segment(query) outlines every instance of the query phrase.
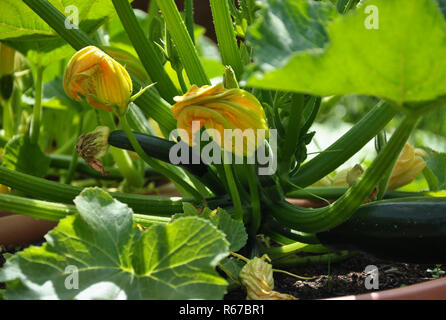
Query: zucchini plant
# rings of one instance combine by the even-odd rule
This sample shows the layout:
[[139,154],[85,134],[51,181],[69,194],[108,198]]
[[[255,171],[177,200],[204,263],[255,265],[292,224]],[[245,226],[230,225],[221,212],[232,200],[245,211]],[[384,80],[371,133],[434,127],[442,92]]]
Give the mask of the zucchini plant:
[[[68,1],[38,0],[0,0],[0,55],[0,76],[2,116],[0,184],[8,188],[0,196],[0,210],[60,223],[45,236],[45,244],[12,255],[0,270],[0,282],[6,282],[5,299],[221,299],[228,290],[243,285],[255,299],[290,299],[294,297],[273,292],[272,266],[290,267],[301,264],[343,261],[359,250],[394,261],[446,264],[446,194],[446,154],[434,151],[420,133],[433,135],[444,143],[444,130],[440,125],[429,131],[429,119],[444,123],[446,98],[446,62],[440,58],[446,54],[446,3],[442,0],[260,0],[209,0],[216,37],[216,45],[204,35],[204,29],[194,23],[193,1],[184,0],[184,12],[180,12],[174,0],[151,0],[147,13],[132,8],[129,0]],[[330,118],[342,107],[354,123],[347,132],[310,159],[309,147],[319,138],[317,127],[322,118]],[[370,151],[365,170],[358,166],[344,172],[344,186],[330,184],[334,173],[375,137],[376,151]],[[174,185],[176,196],[156,194],[166,182]],[[296,204],[290,198],[311,199],[310,207]],[[256,291],[255,279],[264,277],[262,293]],[[354,96],[361,105],[351,103]]]

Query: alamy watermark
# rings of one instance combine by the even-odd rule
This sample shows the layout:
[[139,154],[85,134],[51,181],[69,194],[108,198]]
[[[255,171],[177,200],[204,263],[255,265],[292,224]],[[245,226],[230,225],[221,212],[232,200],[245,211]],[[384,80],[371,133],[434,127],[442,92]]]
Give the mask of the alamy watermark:
[[69,290],[74,290],[72,289],[78,290],[79,288],[79,271],[77,267],[73,265],[68,265],[65,269],[65,273],[68,274],[65,279],[64,284],[66,289]]
[[[243,164],[246,159],[246,164],[252,164],[256,163],[259,165],[258,170],[258,175],[272,175],[276,172],[277,166],[277,131],[273,129],[268,130],[268,137],[266,137],[266,130],[262,129],[224,129],[222,138],[220,131],[213,129],[207,129],[202,132],[200,132],[200,121],[192,121],[192,132],[196,132],[193,138],[195,143],[191,149],[185,142],[175,144],[170,150],[169,155],[169,161],[173,164],[221,164],[223,159],[223,164]],[[183,129],[175,129],[170,135],[170,140],[177,141],[179,136],[184,140],[189,141],[189,135],[187,131]],[[202,148],[202,142],[206,143]]]
[[79,29],[79,11],[76,5],[70,5],[66,7],[65,8],[65,13],[69,13],[70,15],[66,18],[64,23],[66,29]]
[[366,29],[371,30],[375,29],[376,30],[380,29],[379,28],[379,10],[377,6],[375,5],[367,5],[364,10],[364,14],[368,15],[364,21],[364,25]]
[[379,289],[379,273],[378,268],[374,265],[367,265],[364,271],[367,275],[365,279],[365,283],[364,284],[366,289],[370,290],[374,289],[375,290]]

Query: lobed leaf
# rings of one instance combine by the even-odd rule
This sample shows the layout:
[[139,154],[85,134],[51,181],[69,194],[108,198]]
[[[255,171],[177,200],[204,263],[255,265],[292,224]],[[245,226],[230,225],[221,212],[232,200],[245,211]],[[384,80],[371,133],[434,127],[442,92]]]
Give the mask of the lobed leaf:
[[206,220],[196,217],[179,218],[169,225],[156,225],[143,232],[138,229],[132,220],[132,210],[100,189],[91,188],[84,191],[74,200],[80,215],[72,215],[60,221],[59,225],[46,236],[47,243],[40,247],[30,247],[9,259],[0,271],[0,281],[6,281],[8,285],[4,296],[8,299],[221,299],[226,289],[227,282],[216,273],[215,267],[228,253],[228,243],[221,232]]

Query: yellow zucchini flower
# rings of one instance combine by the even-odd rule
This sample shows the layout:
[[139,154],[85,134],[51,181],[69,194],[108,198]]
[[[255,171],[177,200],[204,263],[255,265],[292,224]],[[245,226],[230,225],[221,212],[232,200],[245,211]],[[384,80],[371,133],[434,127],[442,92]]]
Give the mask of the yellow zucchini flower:
[[[212,132],[209,134],[219,146],[228,151],[240,156],[249,154],[250,155],[258,148],[263,141],[258,141],[259,130],[264,130],[264,137],[268,138],[268,130],[265,113],[260,103],[255,96],[244,90],[236,88],[231,89],[227,89],[221,84],[211,86],[204,86],[200,88],[194,85],[182,96],[175,97],[176,104],[171,108],[177,121],[177,126],[179,130],[179,134],[182,140],[187,142],[192,146],[196,144],[195,135],[203,126],[207,129],[213,129],[214,132],[218,132],[219,137],[216,137]],[[235,139],[243,135],[243,144],[236,144]],[[225,133],[225,129],[229,129],[233,130],[229,138]],[[242,130],[237,133],[236,129]],[[196,123],[200,124],[198,126],[194,125]]]
[[406,143],[393,169],[388,185],[388,190],[394,190],[408,184],[414,180],[425,168],[426,164],[423,158],[427,155],[423,150],[418,148],[414,148],[410,143]]
[[66,94],[74,100],[81,101],[79,94],[84,96],[89,104],[96,108],[101,108],[108,111],[117,111],[121,116],[126,112],[132,91],[132,82],[129,75],[124,67],[108,55],[96,47],[92,46],[88,46],[77,52],[70,60],[65,70],[63,83]]

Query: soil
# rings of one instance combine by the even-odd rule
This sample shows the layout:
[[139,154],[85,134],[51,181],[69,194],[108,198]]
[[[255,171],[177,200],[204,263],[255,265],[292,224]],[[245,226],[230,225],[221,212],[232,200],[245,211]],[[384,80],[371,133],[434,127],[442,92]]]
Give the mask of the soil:
[[[285,274],[276,272],[274,273],[275,285],[275,290],[284,293],[290,294],[300,299],[306,300],[313,299],[319,299],[342,296],[366,293],[370,293],[374,289],[368,290],[365,286],[365,280],[367,275],[364,271],[365,267],[369,265],[374,265],[378,268],[379,274],[379,290],[391,289],[431,280],[433,279],[432,274],[426,270],[436,267],[432,265],[412,264],[392,262],[377,259],[366,254],[360,253],[348,259],[341,262],[330,264],[330,273],[327,265],[312,265],[290,268],[286,270],[299,276],[312,277],[316,277],[311,280],[301,280]],[[246,296],[245,292],[241,288],[230,292],[225,296],[225,300],[244,300]],[[14,248],[3,248],[0,252],[0,267],[4,264],[5,260],[3,256],[5,252],[13,253],[23,249],[26,247],[16,247]],[[0,289],[4,289],[5,285],[0,282]],[[44,240],[34,244],[40,246]]]
[[[427,269],[434,269],[434,265],[411,264],[386,261],[377,259],[367,254],[360,253],[348,259],[341,262],[330,264],[330,273],[327,265],[312,265],[290,268],[285,270],[300,276],[311,277],[316,277],[311,280],[300,280],[282,273],[274,272],[275,286],[274,290],[292,295],[302,300],[320,299],[367,293],[374,291],[365,287],[365,280],[368,275],[363,270],[369,265],[375,265],[378,269],[379,290],[393,289],[434,279]],[[238,289],[227,294],[224,298],[228,300],[239,299],[243,299],[247,296],[243,290]]]

